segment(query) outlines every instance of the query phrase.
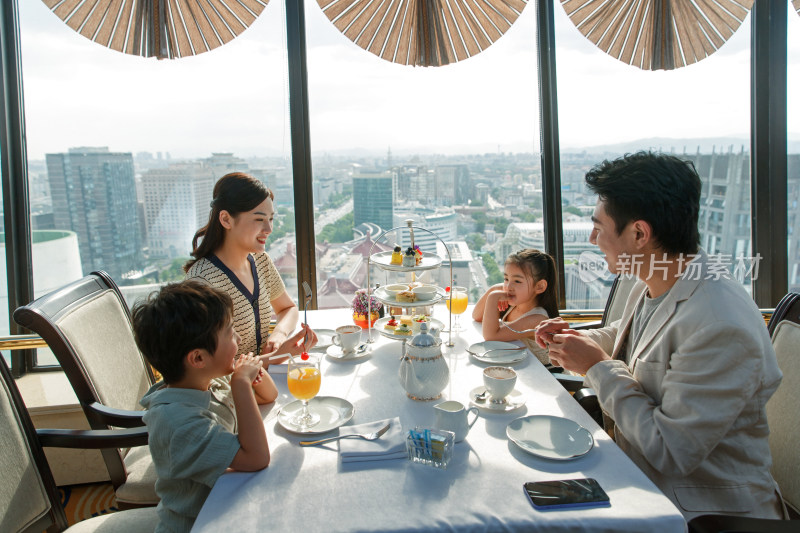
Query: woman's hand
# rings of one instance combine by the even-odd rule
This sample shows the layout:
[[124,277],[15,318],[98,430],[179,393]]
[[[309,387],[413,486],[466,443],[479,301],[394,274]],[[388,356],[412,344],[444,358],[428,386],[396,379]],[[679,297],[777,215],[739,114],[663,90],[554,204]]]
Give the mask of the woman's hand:
[[286,342],[288,335],[282,331],[275,329],[269,336],[266,343],[264,344],[263,353],[266,354],[274,354],[283,343]]
[[[291,337],[287,339],[279,346],[272,351],[264,354],[260,358],[267,364],[269,364],[269,357],[280,354],[287,354],[298,355],[304,351],[308,351],[316,345],[318,341],[316,333],[307,325],[303,324],[301,330],[296,333]],[[270,361],[273,363],[280,363],[286,359],[281,359]],[[305,338],[305,346],[303,343]]]

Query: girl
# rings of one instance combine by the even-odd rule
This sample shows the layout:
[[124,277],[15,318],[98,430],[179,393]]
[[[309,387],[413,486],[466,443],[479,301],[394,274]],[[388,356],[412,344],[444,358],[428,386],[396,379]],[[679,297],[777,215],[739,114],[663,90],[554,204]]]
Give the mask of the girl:
[[[228,293],[234,303],[234,328],[241,338],[239,352],[264,354],[261,358],[265,367],[269,364],[268,356],[278,353],[298,354],[304,350],[301,343],[307,332],[306,349],[313,347],[317,339],[313,331],[306,325],[294,336],[288,337],[297,325],[299,314],[297,307],[286,292],[284,284],[272,261],[264,249],[266,240],[273,229],[274,195],[261,181],[247,174],[236,172],[221,177],[214,187],[209,222],[197,231],[193,240],[193,258],[184,265],[187,279],[200,279]],[[277,322],[272,334],[267,333],[272,313],[277,316]]]
[[543,320],[559,316],[557,301],[557,274],[554,260],[550,255],[535,249],[526,249],[510,255],[505,262],[503,283],[493,286],[482,296],[473,309],[473,319],[482,323],[482,332],[485,339],[502,341],[521,340],[542,363],[549,364],[549,358],[546,351],[535,342],[533,333],[518,334],[502,325],[506,323],[520,331],[534,328]]

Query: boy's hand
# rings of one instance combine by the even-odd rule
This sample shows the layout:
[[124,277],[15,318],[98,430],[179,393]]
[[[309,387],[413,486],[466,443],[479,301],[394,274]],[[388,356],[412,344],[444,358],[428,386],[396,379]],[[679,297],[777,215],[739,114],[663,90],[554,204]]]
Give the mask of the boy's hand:
[[245,355],[241,355],[235,363],[235,368],[232,377],[232,381],[245,381],[249,384],[252,383],[256,383],[261,380],[262,364],[261,360],[253,355],[252,352]]

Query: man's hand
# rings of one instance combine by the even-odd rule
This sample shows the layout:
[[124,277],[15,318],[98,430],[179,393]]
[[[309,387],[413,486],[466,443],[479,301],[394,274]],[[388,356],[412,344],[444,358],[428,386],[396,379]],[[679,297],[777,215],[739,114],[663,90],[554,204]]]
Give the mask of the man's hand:
[[[581,374],[585,374],[595,364],[601,361],[611,359],[596,342],[578,331],[570,329],[561,329],[559,333],[552,334],[548,349],[551,363]],[[537,330],[537,342],[540,334]]]
[[547,349],[549,344],[552,342],[553,335],[569,328],[568,323],[558,316],[557,318],[544,320],[536,327],[535,339],[538,345],[543,348]]

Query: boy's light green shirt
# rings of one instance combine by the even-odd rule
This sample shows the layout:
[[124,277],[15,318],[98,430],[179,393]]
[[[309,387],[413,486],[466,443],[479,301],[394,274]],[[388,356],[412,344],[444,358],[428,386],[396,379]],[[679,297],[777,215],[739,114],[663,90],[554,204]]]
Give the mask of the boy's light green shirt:
[[229,382],[225,377],[213,380],[209,391],[165,387],[163,382],[156,383],[145,395],[139,403],[148,410],[143,417],[148,428],[150,449],[157,475],[156,490],[161,499],[157,509],[160,522],[155,532],[189,532],[203,504],[215,482],[231,463],[240,446],[236,432],[236,419]]

